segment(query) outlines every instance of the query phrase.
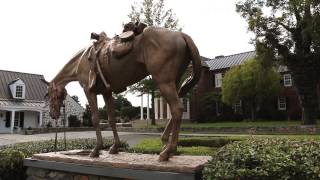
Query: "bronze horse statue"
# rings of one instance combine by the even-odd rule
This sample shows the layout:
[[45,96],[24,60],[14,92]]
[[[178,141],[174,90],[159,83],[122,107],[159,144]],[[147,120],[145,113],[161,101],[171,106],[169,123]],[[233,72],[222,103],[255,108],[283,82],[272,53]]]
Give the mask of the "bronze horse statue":
[[[183,96],[196,84],[200,77],[201,71],[201,59],[197,48],[194,42],[187,34],[180,32],[168,30],[164,28],[154,27],[146,27],[140,35],[137,35],[133,41],[133,49],[126,55],[120,58],[112,56],[106,57],[98,60],[101,67],[101,73],[108,81],[110,88],[104,86],[101,76],[97,76],[94,86],[89,82],[90,65],[88,48],[83,49],[76,54],[62,69],[49,84],[48,91],[51,117],[57,119],[60,115],[60,108],[66,94],[65,86],[72,81],[78,81],[83,89],[87,98],[92,114],[92,120],[96,133],[97,140],[96,145],[90,154],[91,157],[99,157],[99,151],[102,147],[102,137],[98,117],[97,95],[102,94],[106,105],[109,122],[113,132],[114,139],[114,143],[109,150],[110,154],[118,153],[118,149],[120,142],[116,127],[114,108],[112,93],[119,93],[125,91],[127,87],[141,80],[150,74],[156,83],[161,93],[169,105],[172,117],[168,122],[164,131],[161,137],[162,142],[165,144],[159,157],[159,161],[167,161],[172,154],[176,152],[179,133],[183,109],[183,106],[179,98]],[[190,62],[192,62],[193,71],[193,75],[186,79],[179,88],[180,79]],[[173,136],[169,139],[171,132]]]

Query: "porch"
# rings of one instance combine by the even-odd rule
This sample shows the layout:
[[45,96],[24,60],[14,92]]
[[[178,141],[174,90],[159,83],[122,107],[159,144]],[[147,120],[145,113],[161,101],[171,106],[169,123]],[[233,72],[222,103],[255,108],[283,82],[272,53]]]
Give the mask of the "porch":
[[0,101],[0,133],[17,133],[21,131],[22,129],[33,128],[37,128],[42,126],[43,118],[44,105],[46,105],[42,102],[36,102],[14,101],[10,101],[6,100],[8,101]]

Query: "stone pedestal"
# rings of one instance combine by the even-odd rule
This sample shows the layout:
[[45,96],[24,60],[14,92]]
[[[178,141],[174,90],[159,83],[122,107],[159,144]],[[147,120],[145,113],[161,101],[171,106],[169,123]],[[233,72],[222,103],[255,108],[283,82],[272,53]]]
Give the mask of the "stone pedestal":
[[126,179],[140,179],[165,180],[169,179],[176,180],[181,179],[186,180],[197,179],[201,179],[201,172],[205,164],[211,158],[207,156],[174,156],[167,162],[158,162],[158,155],[127,153],[122,152],[115,155],[111,155],[106,151],[102,151],[99,158],[91,158],[85,153],[79,153],[81,150],[72,150],[72,151],[52,153],[36,154],[31,158],[24,159],[24,163],[28,168],[28,179],[50,179],[55,180],[60,179],[81,180],[79,179],[88,180]]

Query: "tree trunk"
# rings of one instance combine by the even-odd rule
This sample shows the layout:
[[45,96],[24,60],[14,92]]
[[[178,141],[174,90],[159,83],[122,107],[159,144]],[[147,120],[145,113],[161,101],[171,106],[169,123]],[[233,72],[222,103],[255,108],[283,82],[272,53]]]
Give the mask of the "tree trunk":
[[153,89],[151,92],[151,109],[153,113],[150,114],[152,114],[151,117],[151,125],[156,125],[155,116],[154,110],[154,106],[155,92]]
[[312,71],[308,69],[313,67],[300,67],[296,69],[295,68],[296,72],[293,72],[293,78],[296,89],[299,96],[299,100],[302,108],[302,124],[305,125],[315,125],[317,120],[319,107],[317,91],[317,78],[313,71]]

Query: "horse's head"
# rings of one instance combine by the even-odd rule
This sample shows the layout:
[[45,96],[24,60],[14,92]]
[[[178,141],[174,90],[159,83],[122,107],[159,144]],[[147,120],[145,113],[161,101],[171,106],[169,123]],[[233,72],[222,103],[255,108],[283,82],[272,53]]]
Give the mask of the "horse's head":
[[63,87],[56,86],[54,82],[50,82],[52,83],[49,83],[48,91],[49,101],[50,114],[51,118],[56,119],[58,119],[60,115],[60,108],[67,94],[67,92],[65,88]]

